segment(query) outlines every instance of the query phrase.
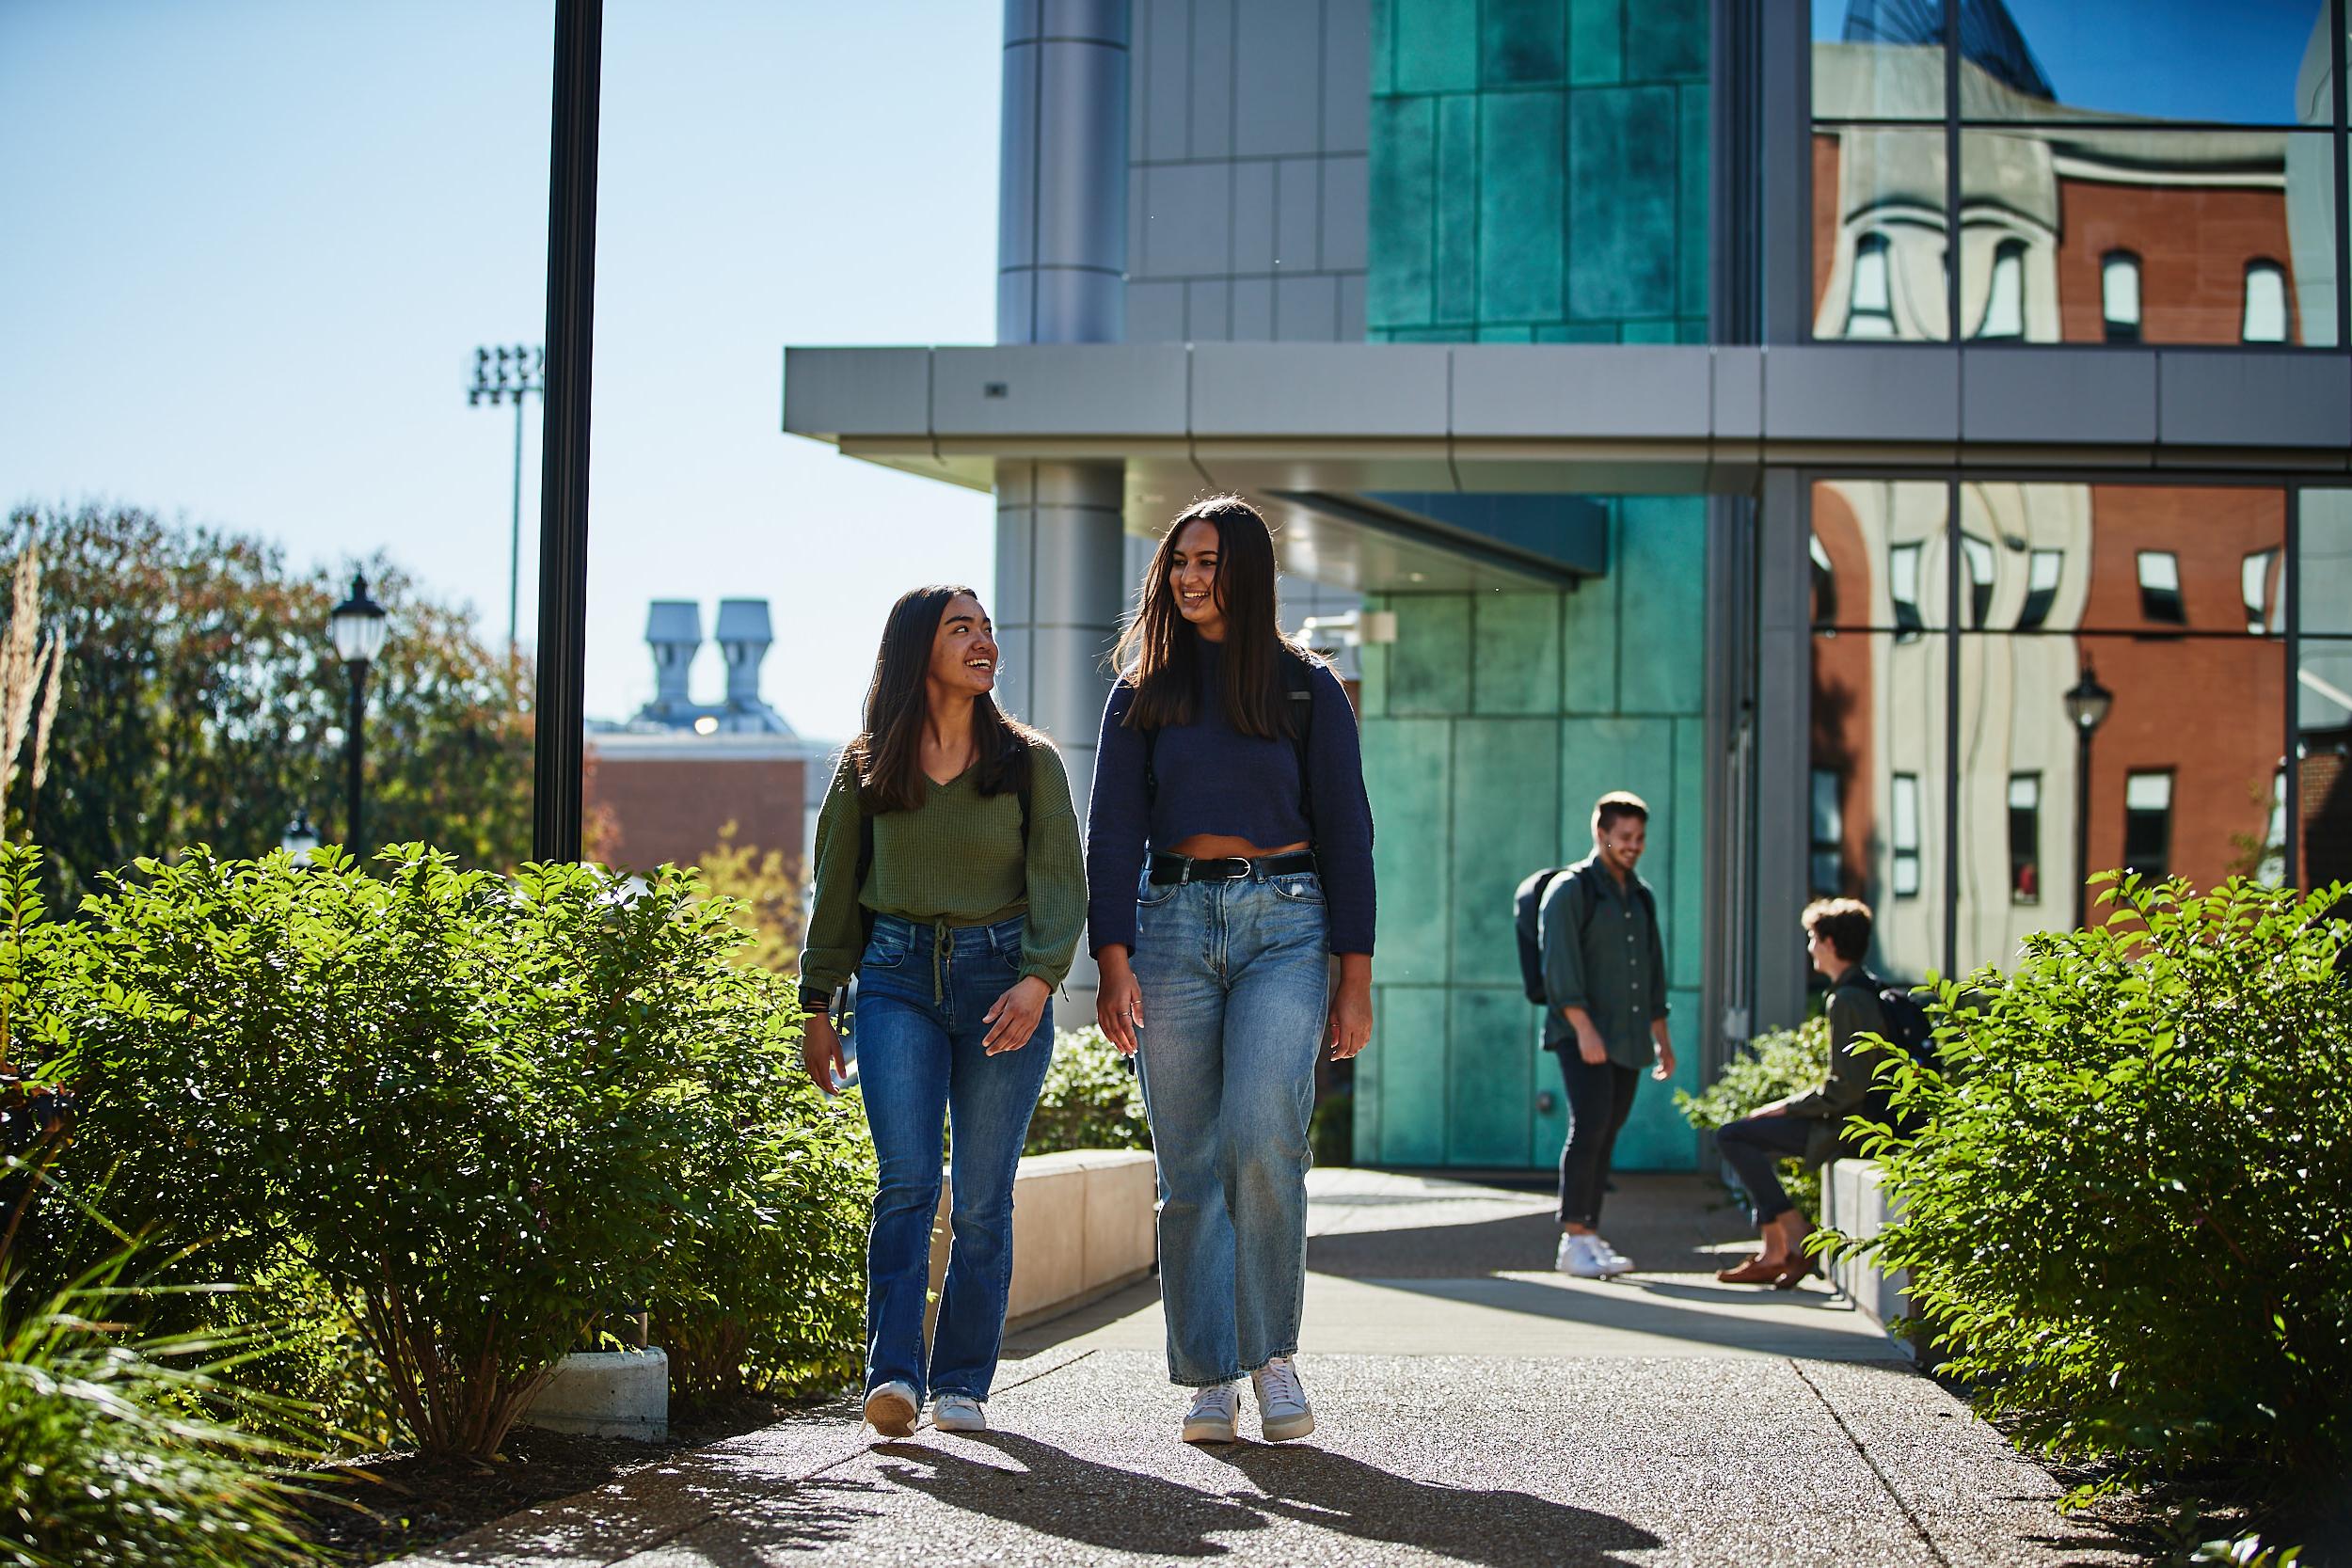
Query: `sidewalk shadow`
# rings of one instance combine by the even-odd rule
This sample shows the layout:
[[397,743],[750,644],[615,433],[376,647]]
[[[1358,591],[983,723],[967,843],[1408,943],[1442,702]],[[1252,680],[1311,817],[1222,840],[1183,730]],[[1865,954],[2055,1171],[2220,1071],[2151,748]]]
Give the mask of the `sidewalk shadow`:
[[1620,1554],[1663,1545],[1661,1538],[1616,1517],[1513,1490],[1457,1487],[1406,1479],[1330,1450],[1294,1445],[1239,1445],[1203,1450],[1248,1478],[1261,1497],[1240,1499],[1270,1514],[1368,1541],[1414,1547],[1493,1568],[1529,1568],[1566,1564],[1594,1568],[1628,1562]]
[[1021,1466],[1012,1470],[943,1447],[891,1443],[874,1450],[904,1463],[884,1465],[881,1471],[890,1481],[946,1505],[1088,1546],[1172,1560],[1221,1556],[1232,1549],[1211,1535],[1264,1528],[1266,1518],[1244,1504],[1156,1476],[1085,1460],[1032,1439],[1001,1431],[969,1434],[969,1441],[996,1450]]
[[1224,1556],[1235,1548],[1217,1537],[1267,1528],[1275,1520],[1293,1522],[1365,1541],[1414,1546],[1489,1568],[1521,1568],[1567,1563],[1592,1568],[1629,1563],[1619,1553],[1657,1547],[1661,1539],[1613,1516],[1508,1490],[1456,1488],[1409,1480],[1322,1449],[1246,1445],[1200,1450],[1232,1466],[1255,1490],[1222,1496],[1152,1475],[1090,1461],[1013,1433],[993,1432],[970,1436],[1021,1466],[1012,1470],[943,1448],[893,1445],[878,1451],[906,1462],[883,1466],[888,1481],[952,1507],[1091,1547],[1169,1560]]

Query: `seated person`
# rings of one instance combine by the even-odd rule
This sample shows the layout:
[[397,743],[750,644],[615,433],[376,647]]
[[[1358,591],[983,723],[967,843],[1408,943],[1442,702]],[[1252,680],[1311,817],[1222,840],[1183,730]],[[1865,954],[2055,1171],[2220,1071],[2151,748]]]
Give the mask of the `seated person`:
[[1770,1284],[1780,1290],[1791,1289],[1819,1267],[1802,1244],[1813,1227],[1788,1196],[1776,1171],[1783,1158],[1797,1157],[1815,1169],[1837,1156],[1844,1121],[1863,1106],[1874,1064],[1854,1054],[1853,1044],[1862,1036],[1884,1033],[1886,1022],[1879,997],[1883,983],[1861,965],[1871,940],[1872,911],[1857,899],[1817,900],[1802,913],[1811,962],[1831,982],[1826,1008],[1831,1033],[1831,1055],[1823,1083],[1764,1106],[1717,1131],[1719,1151],[1753,1201],[1763,1250],[1744,1263],[1717,1272],[1720,1282]]

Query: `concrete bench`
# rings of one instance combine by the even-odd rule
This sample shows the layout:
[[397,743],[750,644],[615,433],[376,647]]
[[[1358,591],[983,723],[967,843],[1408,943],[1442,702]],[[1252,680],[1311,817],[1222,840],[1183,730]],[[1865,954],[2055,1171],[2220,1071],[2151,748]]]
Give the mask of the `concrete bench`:
[[[1872,1239],[1884,1228],[1897,1211],[1883,1186],[1881,1165],[1872,1160],[1840,1159],[1825,1167],[1822,1177],[1822,1224],[1856,1241]],[[1911,1313],[1909,1271],[1882,1272],[1869,1258],[1841,1258],[1828,1267],[1828,1279],[1855,1308],[1883,1329],[1891,1320]],[[1915,1359],[1921,1359],[1920,1347],[1909,1340],[1899,1340]]]
[[[1022,1158],[1015,1180],[1013,1223],[1014,1261],[1008,1306],[1008,1327],[1014,1328],[1071,1310],[1148,1275],[1155,1260],[1156,1175],[1152,1153],[1139,1150],[1075,1150]],[[952,1194],[943,1174],[942,1196],[933,1229],[930,1277],[934,1308],[946,1266]]]

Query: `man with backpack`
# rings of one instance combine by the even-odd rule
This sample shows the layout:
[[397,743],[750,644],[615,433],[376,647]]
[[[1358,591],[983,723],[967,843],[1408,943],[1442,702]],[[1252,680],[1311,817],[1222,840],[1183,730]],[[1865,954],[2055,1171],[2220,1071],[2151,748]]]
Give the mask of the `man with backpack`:
[[1856,1054],[1854,1044],[1863,1036],[1879,1036],[1916,1054],[1926,1047],[1925,1013],[1905,990],[1887,987],[1861,963],[1870,945],[1873,916],[1867,905],[1851,898],[1816,900],[1802,912],[1811,962],[1831,983],[1825,1008],[1831,1031],[1830,1065],[1821,1084],[1759,1107],[1716,1132],[1718,1148],[1752,1200],[1762,1243],[1758,1255],[1716,1275],[1722,1282],[1767,1284],[1790,1291],[1819,1266],[1803,1246],[1812,1226],[1788,1196],[1776,1170],[1783,1158],[1801,1158],[1808,1167],[1819,1167],[1840,1154],[1847,1118],[1859,1112],[1884,1120],[1884,1106],[1873,1098],[1873,1060]]
[[1545,1009],[1544,1048],[1559,1053],[1571,1121],[1561,1162],[1557,1269],[1579,1277],[1610,1277],[1633,1268],[1596,1229],[1614,1144],[1628,1117],[1645,1062],[1661,1082],[1672,1078],[1676,1060],[1668,1028],[1665,962],[1653,893],[1633,870],[1645,848],[1648,808],[1637,796],[1614,791],[1597,802],[1593,818],[1595,853],[1573,866],[1534,874],[1518,890],[1518,934],[1528,994]]

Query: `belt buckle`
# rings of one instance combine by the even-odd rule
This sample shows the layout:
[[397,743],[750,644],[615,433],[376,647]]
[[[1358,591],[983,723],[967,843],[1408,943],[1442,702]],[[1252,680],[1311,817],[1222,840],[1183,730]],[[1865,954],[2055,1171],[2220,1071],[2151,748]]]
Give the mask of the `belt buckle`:
[[1254,870],[1253,863],[1247,857],[1241,856],[1219,857],[1218,863],[1235,868],[1231,876],[1222,879],[1247,879],[1252,877]]

